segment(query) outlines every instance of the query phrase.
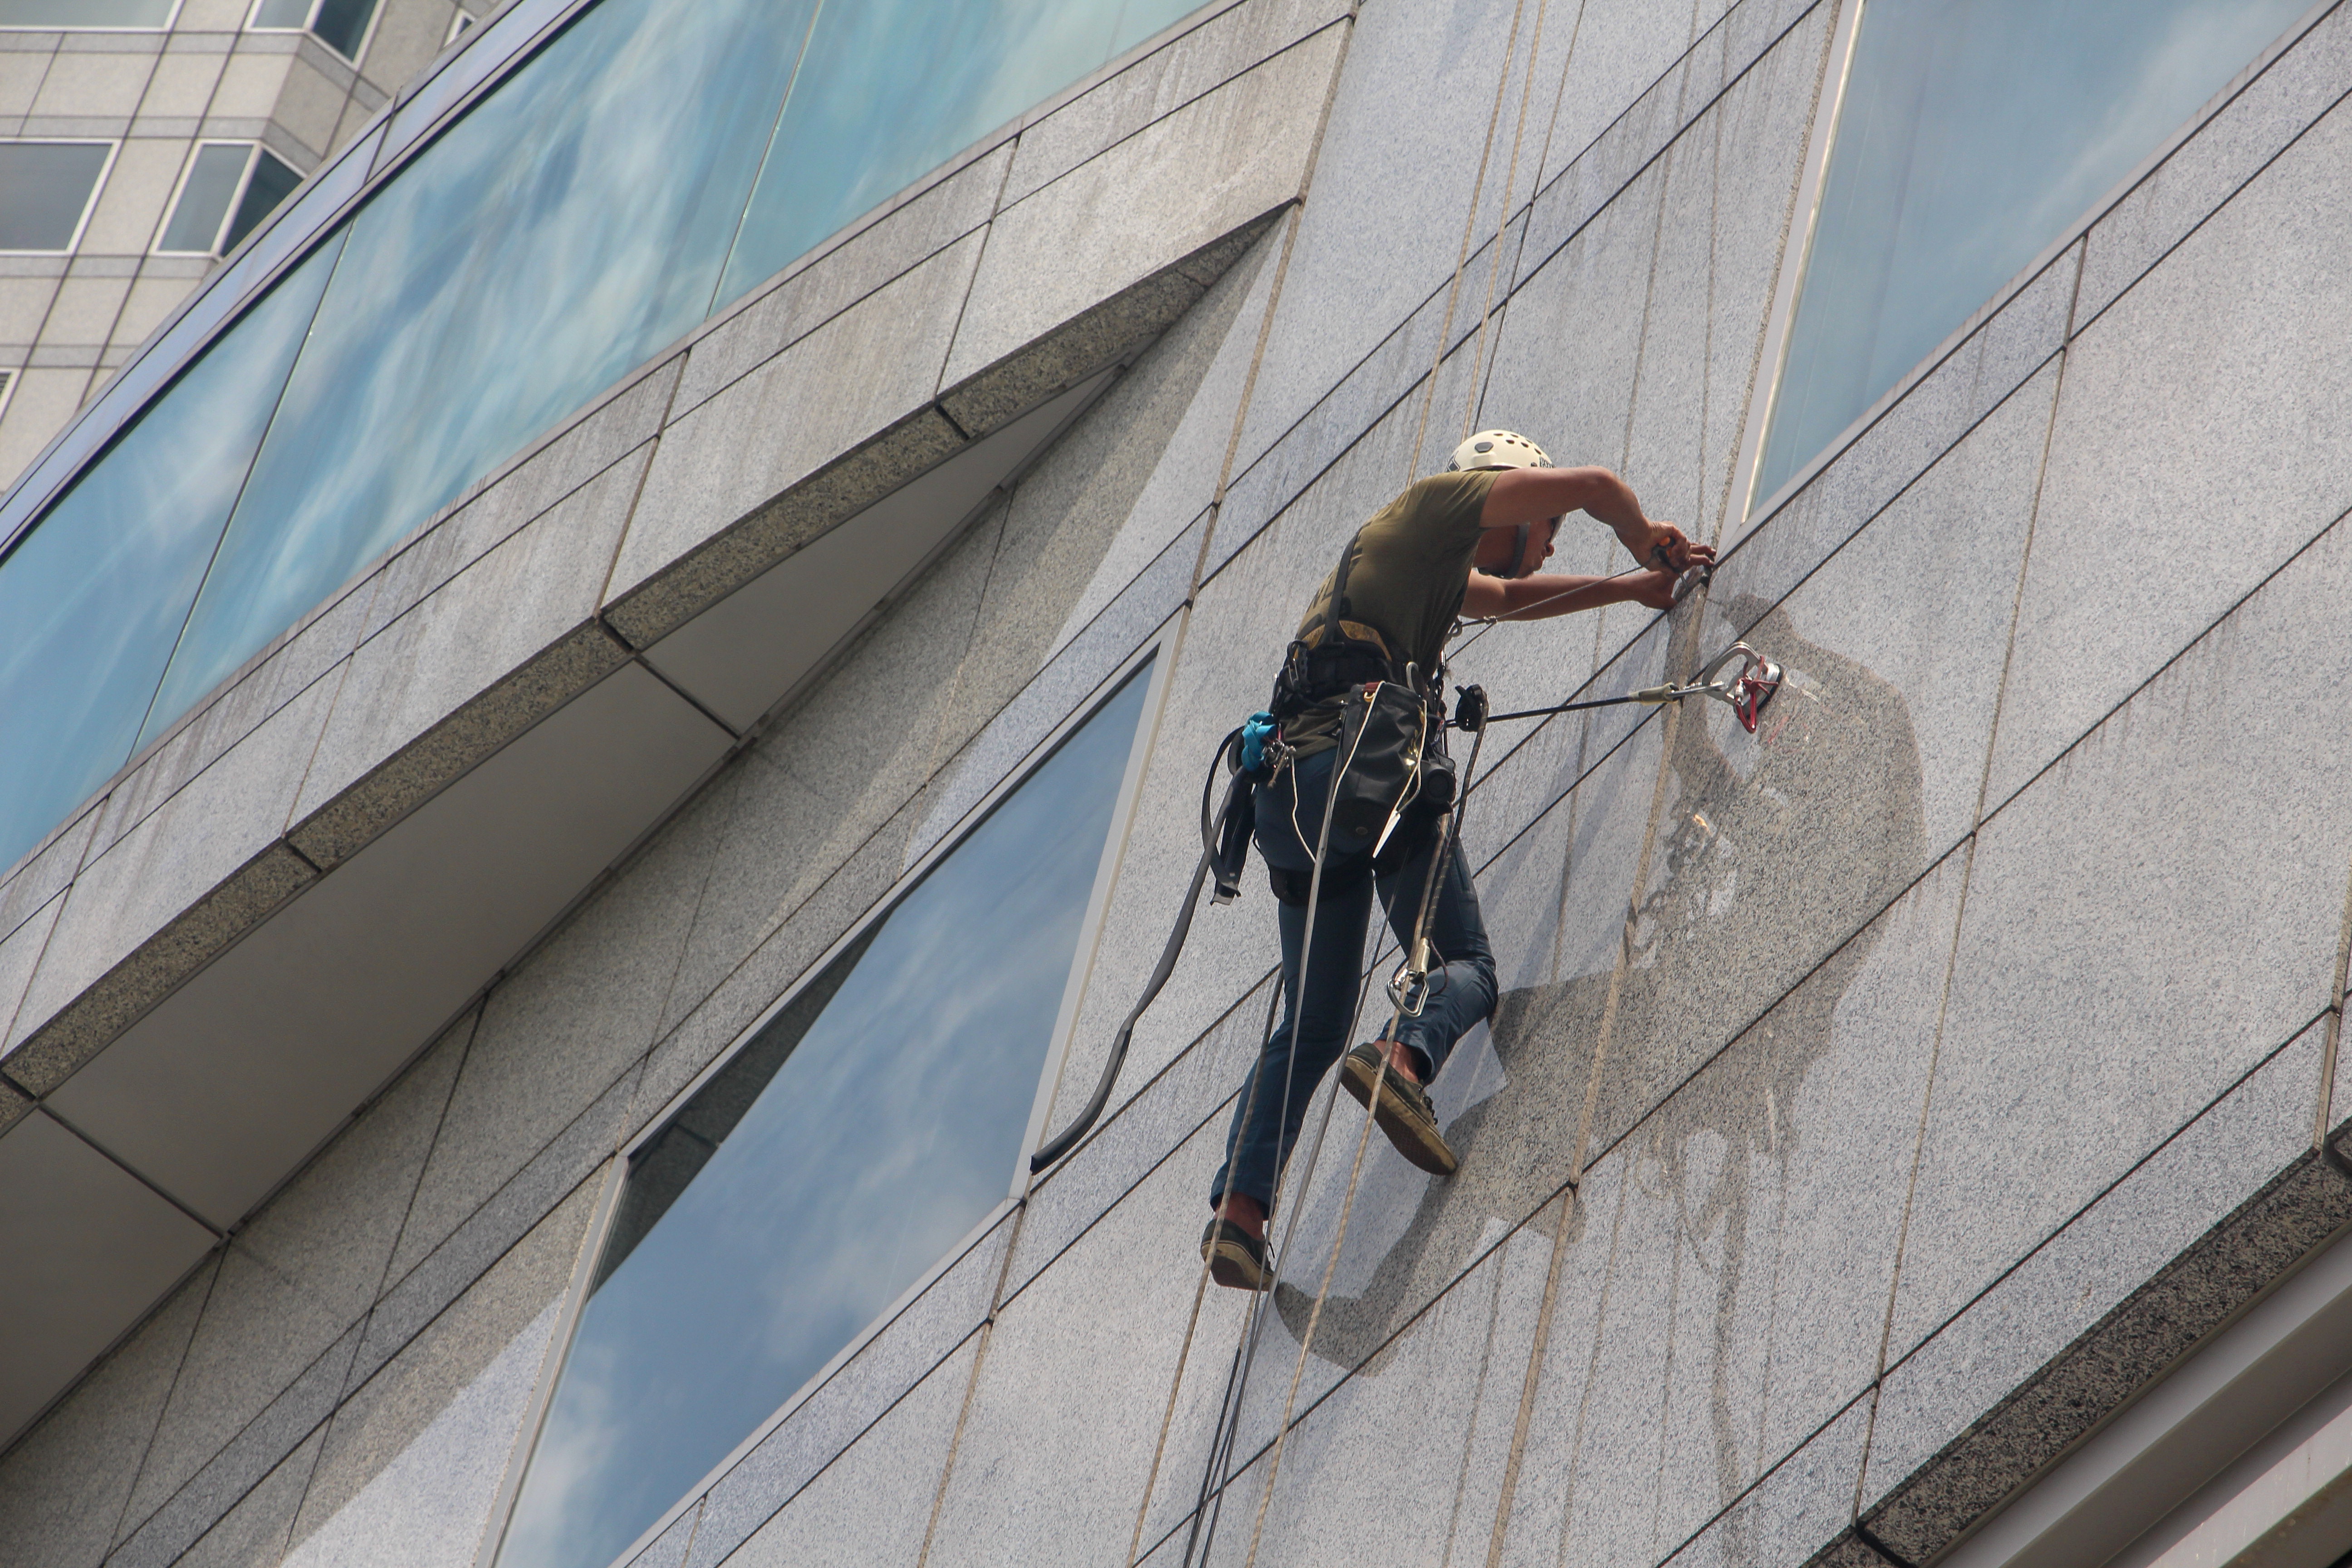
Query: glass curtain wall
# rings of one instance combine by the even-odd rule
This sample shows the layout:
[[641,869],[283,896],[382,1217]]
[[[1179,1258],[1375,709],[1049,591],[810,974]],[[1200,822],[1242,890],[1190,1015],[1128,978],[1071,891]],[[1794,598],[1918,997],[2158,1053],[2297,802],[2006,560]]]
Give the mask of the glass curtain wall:
[[2305,11],[2309,0],[1865,0],[1844,101],[1755,495],[1764,501],[1815,457]]
[[[298,358],[268,381],[258,442],[226,489],[233,513],[196,573],[139,573],[135,605],[101,594],[139,624],[176,628],[160,666],[143,637],[117,668],[87,668],[123,640],[62,613],[9,621],[4,668],[65,671],[60,679],[110,690],[145,685],[133,728],[61,717],[57,704],[0,700],[0,755],[48,757],[42,787],[0,795],[0,867],[21,858],[74,804],[333,590],[506,459],[695,325],[972,140],[1195,8],[1200,0],[974,0],[944,8],[903,0],[604,0],[584,9],[379,188],[321,251],[330,278],[284,279],[268,298],[314,289]],[[108,469],[213,471],[228,433],[250,429],[188,391],[212,360],[240,363],[287,314],[264,302],[218,336],[201,361],[143,414],[141,454],[119,438],[0,562],[0,605],[30,596],[53,605],[59,563],[107,559],[107,538],[194,526],[186,517],[122,518],[101,539],[36,541],[62,530],[99,530],[83,492],[145,497],[152,484]],[[513,31],[492,26],[468,47],[507,47]]]
[[836,956],[630,1159],[624,1191],[498,1561],[501,1568],[604,1568],[1008,1195],[1108,838],[1149,685],[1147,663],[977,826]]

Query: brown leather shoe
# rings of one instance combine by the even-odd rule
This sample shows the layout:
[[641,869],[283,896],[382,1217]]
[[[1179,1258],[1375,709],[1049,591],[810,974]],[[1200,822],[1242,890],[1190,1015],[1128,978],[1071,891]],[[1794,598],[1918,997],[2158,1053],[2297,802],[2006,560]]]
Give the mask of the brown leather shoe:
[[1438,1175],[1451,1175],[1458,1167],[1458,1161],[1441,1135],[1431,1102],[1421,1087],[1389,1067],[1384,1056],[1369,1042],[1353,1047],[1341,1060],[1341,1080],[1351,1095],[1369,1109],[1373,1105],[1375,1086],[1380,1088],[1374,1120],[1398,1152],[1416,1167]]
[[1212,1217],[1202,1236],[1202,1251],[1213,1279],[1219,1286],[1253,1290],[1265,1290],[1272,1282],[1266,1265],[1264,1241],[1223,1217]]

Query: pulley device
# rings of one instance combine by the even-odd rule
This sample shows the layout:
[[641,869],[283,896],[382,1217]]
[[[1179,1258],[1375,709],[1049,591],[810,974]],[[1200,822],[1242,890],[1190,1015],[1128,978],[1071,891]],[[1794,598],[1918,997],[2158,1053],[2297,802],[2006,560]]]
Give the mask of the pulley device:
[[[1679,685],[1671,683],[1650,687],[1622,696],[1572,701],[1543,708],[1493,714],[1483,721],[1504,721],[1635,703],[1661,705],[1694,697],[1710,698],[1727,705],[1748,733],[1755,733],[1761,715],[1786,679],[1782,667],[1742,641],[1734,643],[1706,665],[1692,681]],[[1455,726],[1466,729],[1472,727],[1462,723],[1458,709]],[[1738,668],[1726,671],[1737,660]]]

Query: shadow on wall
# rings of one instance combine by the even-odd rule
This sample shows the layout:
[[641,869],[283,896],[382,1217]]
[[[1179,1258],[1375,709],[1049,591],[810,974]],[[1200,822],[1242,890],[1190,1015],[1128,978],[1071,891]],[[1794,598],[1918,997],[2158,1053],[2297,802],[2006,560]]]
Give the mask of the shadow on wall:
[[[1724,604],[1678,627],[1670,668],[1696,668],[1701,625],[1721,643],[1723,612],[1738,626],[1760,616],[1748,639],[1785,664],[1789,680],[1752,740],[1716,704],[1692,704],[1675,723],[1650,874],[1624,940],[1624,962],[1611,971],[1505,992],[1493,1024],[1491,1050],[1461,1050],[1436,1088],[1466,1068],[1496,1086],[1446,1127],[1464,1165],[1452,1181],[1426,1180],[1411,1223],[1369,1270],[1370,1290],[1326,1301],[1313,1352],[1327,1363],[1380,1376],[1393,1336],[1509,1227],[1528,1223],[1551,1235],[1558,1212],[1545,1205],[1572,1173],[1571,1147],[1591,1095],[1594,1157],[1607,1151],[1777,999],[1752,1093],[1690,1097],[1689,1113],[1664,1120],[1644,1154],[1659,1165],[1654,1189],[1682,1194],[1681,1235],[1723,1260],[1714,1274],[1717,1332],[1728,1331],[1747,1248],[1752,1161],[1769,1154],[1785,1167],[1799,1135],[1793,1103],[1811,1064],[1826,1052],[1837,1004],[1877,939],[1870,933],[1838,949],[1795,995],[1782,998],[1829,945],[1864,924],[1926,868],[1921,762],[1907,702],[1896,689],[1854,660],[1804,640],[1784,612],[1752,599]],[[1276,1302],[1295,1343],[1304,1331],[1313,1298],[1285,1281]],[[1317,1199],[1330,1214],[1307,1215],[1302,1238],[1329,1237],[1341,1194],[1336,1183]],[[1728,1403],[1717,1399],[1718,1449],[1730,1453]],[[1581,1210],[1570,1206],[1569,1247],[1584,1241]],[[1612,837],[1640,833],[1641,824],[1618,820],[1600,829]],[[1325,1254],[1310,1242],[1307,1278],[1320,1278]],[[1570,869],[1563,858],[1554,882],[1557,909]]]

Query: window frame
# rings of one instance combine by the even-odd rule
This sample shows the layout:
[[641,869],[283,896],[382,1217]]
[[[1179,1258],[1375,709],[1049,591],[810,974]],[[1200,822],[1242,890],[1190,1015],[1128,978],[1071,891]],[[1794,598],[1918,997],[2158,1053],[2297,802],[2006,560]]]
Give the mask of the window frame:
[[441,47],[446,50],[468,33],[483,25],[484,19],[459,5],[454,7],[451,20]]
[[20,249],[0,248],[0,256],[70,257],[77,255],[98,205],[107,187],[122,145],[121,138],[38,136],[0,138],[0,146],[41,144],[58,145],[104,146],[109,150],[85,201],[68,246],[61,249]]
[[[226,254],[220,242],[235,219],[258,165],[258,153],[263,144],[257,141],[231,138],[197,139],[192,144],[150,247],[150,255],[184,258],[201,257],[219,258]],[[204,250],[168,249],[163,245],[203,149],[212,146],[244,146],[247,156],[228,202],[211,236],[211,247]]]
[[[1839,119],[1843,114],[1860,19],[1869,0],[1839,0],[1841,10],[1821,91],[1834,94],[1827,113],[1817,111],[1786,248],[1748,404],[1749,410],[1732,478],[1738,507],[1727,510],[1721,543],[1734,543],[1791,500],[1895,405],[1941,365],[1958,346],[2070,248],[2331,13],[2329,5],[2315,5],[2294,21],[2082,212],[1959,324],[1768,496],[1755,492],[1772,410],[1779,398],[1795,311],[1814,239]],[[1801,220],[1804,227],[1801,245],[1794,228]]]
[[1176,660],[1176,619],[1172,615],[1126,657],[905,868],[852,924],[823,950],[703,1068],[623,1143],[606,1163],[595,1204],[532,1394],[517,1431],[474,1563],[477,1568],[494,1568],[584,1311],[596,1269],[616,1218],[631,1159],[808,987],[823,977],[835,958],[891,912],[932,868],[954,852],[1000,804],[1031,779],[1064,742],[1099,712],[1126,681],[1149,664],[1148,682],[1032,1105],[1006,1195],[655,1520],[613,1560],[625,1564],[673,1525],[683,1512],[765,1440],[1005,1219],[1034,1184],[1027,1159],[1042,1140],[1069,1055],[1078,1013],[1100,952],[1109,902],[1117,889]]
[[374,0],[368,19],[352,54],[346,55],[315,31],[313,26],[325,0],[309,0],[304,22],[298,26],[259,23],[257,19],[260,10],[268,0],[250,0],[242,31],[268,34],[299,34],[312,38],[337,58],[356,69],[372,45],[373,34],[382,21],[385,0]]
[[23,375],[25,367],[19,366],[0,366],[0,419],[5,419],[12,401],[14,393]]
[[18,23],[0,23],[0,32],[76,32],[142,34],[171,31],[175,26],[184,5],[184,0],[170,0],[165,20],[153,25],[111,24],[79,25],[60,23],[44,24]]

